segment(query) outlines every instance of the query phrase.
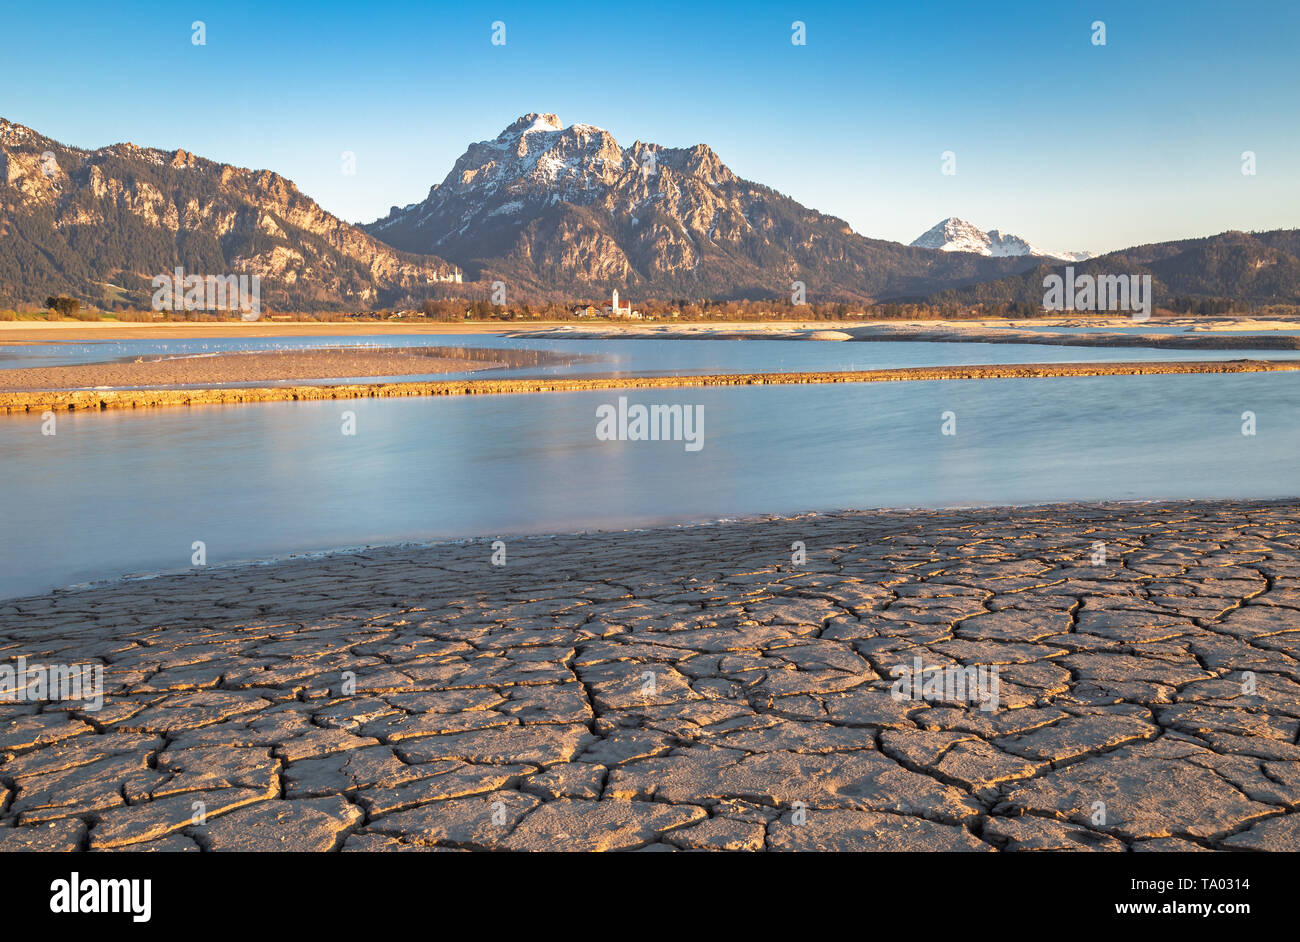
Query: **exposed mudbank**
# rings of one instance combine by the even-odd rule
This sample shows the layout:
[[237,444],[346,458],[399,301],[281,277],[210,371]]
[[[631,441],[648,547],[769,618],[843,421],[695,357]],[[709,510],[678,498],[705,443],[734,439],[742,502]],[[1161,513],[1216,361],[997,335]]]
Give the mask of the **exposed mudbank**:
[[0,370],[0,390],[10,391],[135,389],[145,387],[167,388],[171,387],[301,381],[476,372],[482,370],[563,365],[600,359],[577,354],[528,349],[504,349],[444,346],[392,347],[359,345],[291,350],[273,350],[141,357],[131,360]]
[[632,377],[608,376],[518,379],[448,380],[420,382],[188,389],[52,390],[0,393],[0,412],[31,412],[205,405],[285,401],[586,391],[612,389],[814,384],[1089,376],[1300,371],[1300,361],[1233,360],[1229,361],[1199,361],[978,365],[825,372],[726,374]]

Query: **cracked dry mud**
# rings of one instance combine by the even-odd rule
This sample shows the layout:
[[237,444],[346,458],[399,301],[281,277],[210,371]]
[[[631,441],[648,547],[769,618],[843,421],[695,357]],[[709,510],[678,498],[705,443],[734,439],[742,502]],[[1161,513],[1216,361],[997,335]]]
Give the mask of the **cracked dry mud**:
[[[59,703],[0,703],[0,850],[443,850],[450,849],[1007,850],[1296,850],[1300,839],[1300,507],[1293,501],[1094,505],[962,511],[844,513],[693,528],[509,540],[507,566],[491,566],[488,543],[393,548],[252,567],[216,569],[0,603],[0,659],[105,664],[107,699],[98,713]],[[893,699],[890,668],[920,656],[926,664],[998,665],[1000,709]],[[791,565],[793,541],[806,543],[807,562]],[[1095,542],[1106,543],[1106,563],[1092,565]]]

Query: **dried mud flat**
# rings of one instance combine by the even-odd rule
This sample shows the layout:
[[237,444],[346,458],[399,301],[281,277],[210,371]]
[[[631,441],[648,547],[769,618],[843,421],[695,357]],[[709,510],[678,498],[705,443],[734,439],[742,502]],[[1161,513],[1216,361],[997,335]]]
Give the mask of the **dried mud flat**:
[[[168,576],[0,603],[0,658],[106,665],[106,700],[98,713],[47,703],[0,703],[0,850],[433,850],[437,849],[1026,850],[1296,850],[1300,833],[1300,503],[1292,501],[1082,505],[1014,509],[848,513],[676,529],[508,540],[506,566],[493,566],[488,542],[398,548]],[[926,665],[996,665],[1000,672],[999,709],[891,697],[891,668],[921,658]],[[792,565],[793,542],[806,544],[807,561]]]

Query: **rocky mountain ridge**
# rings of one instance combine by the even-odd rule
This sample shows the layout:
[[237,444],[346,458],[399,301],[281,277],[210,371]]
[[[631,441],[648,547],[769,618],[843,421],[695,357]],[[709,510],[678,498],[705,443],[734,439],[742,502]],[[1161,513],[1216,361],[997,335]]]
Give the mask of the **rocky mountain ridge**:
[[441,259],[398,251],[327,212],[279,174],[209,161],[183,150],[167,151],[121,143],[90,151],[61,144],[21,125],[0,119],[0,299],[37,302],[49,294],[68,292],[91,301],[119,299],[136,307],[147,307],[153,276],[180,268],[197,275],[257,274],[260,278],[264,304],[293,309],[376,306],[406,295],[420,296],[461,279],[461,270]]

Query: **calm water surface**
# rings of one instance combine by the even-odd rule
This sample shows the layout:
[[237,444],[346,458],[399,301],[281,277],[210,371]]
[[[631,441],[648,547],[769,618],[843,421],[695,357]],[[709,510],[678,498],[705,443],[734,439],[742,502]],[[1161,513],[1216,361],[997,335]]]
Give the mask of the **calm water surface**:
[[[55,437],[43,436],[38,416],[0,416],[5,486],[0,491],[0,596],[26,595],[89,580],[189,567],[192,542],[205,541],[209,565],[362,544],[704,521],[745,514],[855,508],[1024,503],[1060,500],[1295,496],[1300,493],[1300,373],[1074,378],[628,391],[631,402],[700,404],[704,411],[704,448],[688,453],[681,442],[601,442],[595,438],[595,410],[620,392],[262,404],[60,416]],[[793,357],[872,357],[874,345],[798,342]],[[685,359],[752,357],[759,341],[718,348],[700,346]],[[357,435],[341,435],[341,412],[356,412]],[[944,411],[957,415],[957,436],[939,434]],[[1257,435],[1242,436],[1244,411],[1256,413]],[[677,352],[694,342],[666,341]]]
[[495,335],[423,334],[415,335],[374,335],[361,337],[233,338],[180,341],[141,340],[42,346],[0,346],[0,368],[34,367],[102,362],[141,357],[209,355],[219,353],[352,346],[406,347],[447,345],[487,348],[538,349],[583,357],[578,361],[545,367],[531,366],[474,373],[422,374],[382,377],[387,381],[481,377],[604,374],[671,375],[742,372],[863,370],[902,367],[1028,363],[1259,359],[1298,359],[1300,351],[1234,350],[1187,350],[948,342],[846,342],[755,339],[751,340],[641,339],[580,340],[541,338],[509,338]]

